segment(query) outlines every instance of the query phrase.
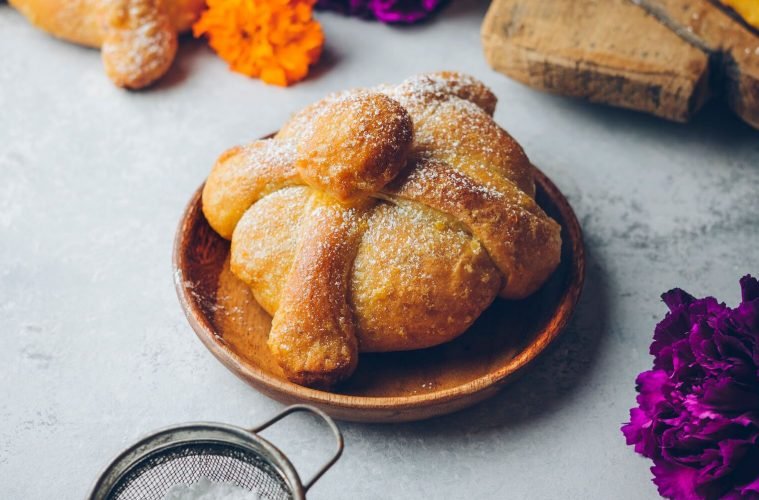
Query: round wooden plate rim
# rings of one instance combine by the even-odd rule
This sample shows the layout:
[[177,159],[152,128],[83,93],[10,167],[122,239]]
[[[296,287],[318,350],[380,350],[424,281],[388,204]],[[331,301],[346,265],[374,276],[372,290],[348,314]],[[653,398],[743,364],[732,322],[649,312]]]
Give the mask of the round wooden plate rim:
[[424,394],[398,397],[390,396],[355,396],[316,390],[278,379],[261,369],[248,364],[237,354],[226,346],[225,342],[208,327],[199,315],[184,281],[185,256],[183,250],[185,246],[184,236],[191,233],[188,226],[194,223],[193,213],[199,210],[204,183],[198,188],[184,210],[175,238],[172,258],[175,287],[180,303],[193,330],[201,341],[219,361],[239,377],[247,382],[254,379],[272,391],[285,394],[298,400],[348,409],[400,410],[419,407],[420,403],[441,404],[478,393],[501,383],[539,356],[564,329],[571,318],[583,288],[585,261],[581,227],[567,200],[551,180],[535,166],[535,180],[557,206],[563,217],[569,233],[575,235],[573,242],[574,261],[570,265],[570,278],[555,309],[559,312],[530,344],[501,368],[456,387]]

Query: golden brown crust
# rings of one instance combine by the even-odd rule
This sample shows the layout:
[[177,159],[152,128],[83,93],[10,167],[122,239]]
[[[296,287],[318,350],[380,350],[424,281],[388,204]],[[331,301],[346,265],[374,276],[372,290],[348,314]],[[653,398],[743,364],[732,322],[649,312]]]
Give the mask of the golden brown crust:
[[[484,248],[453,220],[424,206],[399,199],[391,203],[381,202],[371,214],[351,271],[350,305],[358,326],[356,333],[361,352],[406,350],[427,347],[448,341],[460,334],[499,293],[501,275]],[[263,197],[248,210],[236,226],[231,247],[231,270],[244,282],[250,286],[256,300],[272,316],[278,311],[284,284],[292,266],[304,222],[310,220],[309,187],[297,186],[282,189]]]
[[[227,238],[232,233],[231,270],[250,286],[257,301],[275,317],[268,345],[289,378],[301,384],[326,387],[348,377],[355,367],[357,352],[418,349],[446,342],[462,333],[499,294],[506,298],[523,298],[538,289],[559,262],[561,243],[560,227],[534,202],[533,170],[520,146],[489,117],[494,101],[472,78],[449,74],[425,78],[421,87],[407,81],[399,87],[381,89],[388,99],[362,90],[332,95],[296,114],[274,139],[224,153],[214,168],[203,192],[203,208],[211,225]],[[393,140],[402,143],[402,154],[382,152]],[[381,132],[379,140],[361,141],[367,129]],[[396,155],[410,154],[397,173]],[[413,121],[414,138],[403,130]],[[285,150],[272,161],[269,152]],[[338,199],[350,199],[348,206]]]
[[350,376],[358,363],[358,346],[354,318],[347,299],[352,264],[369,213],[366,208],[348,208],[322,194],[313,194],[310,201],[309,218],[303,226],[301,237],[290,272],[284,285],[279,306],[273,318],[268,344],[273,354],[289,378],[297,383],[314,387],[329,387]]
[[444,101],[453,96],[471,102],[476,105],[489,115],[493,115],[497,101],[496,96],[483,83],[468,75],[452,71],[443,71],[413,76],[396,87],[390,87],[394,95],[420,98],[425,101]]
[[308,125],[298,132],[296,166],[303,180],[315,189],[328,193],[340,200],[347,201],[365,197],[379,190],[397,175],[406,162],[406,157],[412,142],[413,134],[411,118],[399,103],[379,93],[354,92],[326,101],[313,112]]
[[417,155],[439,160],[466,171],[475,178],[480,178],[480,171],[487,178],[487,172],[493,172],[511,181],[522,191],[530,196],[534,196],[535,190],[531,164],[520,145],[489,116],[478,107],[457,97],[453,97],[436,106],[433,113],[429,114],[416,128],[417,132],[414,148]]
[[496,170],[503,176],[511,180],[522,190],[533,197],[535,191],[531,165],[521,146],[491,118],[496,101],[495,96],[481,83],[470,77],[453,72],[442,72],[412,77],[396,87],[383,86],[383,92],[406,108],[413,119],[415,135],[413,149],[415,154],[437,159],[458,167],[463,164],[471,171],[482,169]]
[[497,98],[488,87],[478,80],[468,75],[453,71],[443,71],[429,74],[429,77],[445,86],[450,93],[462,99],[472,102],[485,111],[491,117],[494,113],[497,102]]
[[507,180],[491,174],[487,184],[480,183],[445,163],[428,159],[419,159],[413,167],[405,170],[386,190],[387,194],[415,201],[445,213],[462,222],[485,247],[505,278],[500,293],[502,297],[513,299],[523,298],[535,292],[559,263],[561,243],[560,226],[543,212],[534,200]]
[[501,275],[484,248],[453,220],[420,204],[396,200],[392,203],[380,203],[373,212],[357,253],[351,279],[351,304],[358,326],[357,332],[361,352],[396,351],[425,348],[452,340],[466,330],[497,295],[501,281]]
[[108,76],[119,86],[136,89],[149,85],[166,73],[174,58],[177,47],[177,33],[189,29],[204,7],[203,0],[12,0],[9,2],[39,28],[65,40],[93,47],[103,47],[103,59]]
[[214,166],[204,186],[202,200],[204,213],[210,224],[224,238],[230,239],[238,222],[248,208],[265,195],[285,187],[302,183],[294,164],[294,150],[286,141],[260,140],[245,146],[232,148],[221,155]]
[[55,36],[76,43],[92,47],[100,47],[103,39],[102,16],[102,2],[98,0],[84,0],[80,1],[60,0],[9,0],[10,4],[26,17],[34,26]]
[[361,89],[353,89],[332,93],[313,103],[308,105],[292,115],[288,121],[284,123],[275,136],[276,140],[298,141],[311,126],[311,121],[327,106],[334,101],[348,96],[361,91]]
[[173,61],[177,50],[177,34],[167,13],[161,8],[159,0],[114,0],[109,6],[104,17],[105,27],[101,53],[106,73],[117,86],[133,89],[138,89],[148,86],[167,72]]
[[309,218],[306,209],[312,191],[305,186],[286,187],[262,198],[250,207],[235,228],[231,246],[231,269],[233,273],[250,286],[258,303],[272,316],[278,311],[283,285],[286,280],[295,257],[303,220]]

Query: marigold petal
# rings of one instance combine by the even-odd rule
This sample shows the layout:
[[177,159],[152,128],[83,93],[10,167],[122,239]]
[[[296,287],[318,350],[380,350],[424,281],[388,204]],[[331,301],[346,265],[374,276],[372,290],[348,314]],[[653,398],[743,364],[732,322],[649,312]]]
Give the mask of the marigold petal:
[[263,81],[267,83],[282,86],[286,86],[290,83],[287,78],[285,72],[282,68],[274,66],[268,66],[263,69],[260,76]]
[[235,71],[254,77],[258,76],[265,82],[277,85],[288,85],[302,79],[308,74],[309,65],[318,61],[324,42],[324,37],[320,24],[313,19],[313,10],[316,0],[207,0],[208,8],[193,27],[194,37],[206,36],[212,49]]

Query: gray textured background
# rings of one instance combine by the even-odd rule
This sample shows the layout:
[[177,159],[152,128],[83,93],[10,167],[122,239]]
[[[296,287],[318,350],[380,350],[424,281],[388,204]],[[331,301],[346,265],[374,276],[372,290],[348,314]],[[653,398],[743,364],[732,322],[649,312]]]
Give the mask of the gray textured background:
[[[500,99],[497,118],[524,146],[530,156],[567,194],[584,226],[589,258],[586,290],[569,331],[526,377],[488,402],[458,414],[426,422],[392,426],[343,424],[347,446],[343,460],[313,489],[312,499],[436,498],[631,499],[656,497],[645,462],[626,447],[619,429],[634,398],[633,376],[650,365],[647,349],[654,324],[665,312],[658,294],[674,286],[736,302],[739,275],[759,271],[759,135],[715,105],[687,126],[538,93],[491,72],[481,56],[478,31],[486,3],[459,0],[431,24],[402,30],[321,13],[328,42],[324,60],[308,81],[284,90],[233,74],[200,42],[183,42],[175,67],[161,85],[148,92],[131,93],[118,90],[104,77],[97,52],[57,41],[33,29],[7,5],[0,4],[0,278],[0,499],[81,498],[104,463],[145,431],[176,422],[209,419],[249,426],[264,419],[281,407],[246,386],[212,358],[189,329],[174,294],[170,263],[172,239],[183,206],[222,150],[276,129],[289,114],[331,90],[400,80],[417,72],[447,68],[470,72],[490,84]],[[317,423],[303,416],[270,434],[308,474],[329,443]]]

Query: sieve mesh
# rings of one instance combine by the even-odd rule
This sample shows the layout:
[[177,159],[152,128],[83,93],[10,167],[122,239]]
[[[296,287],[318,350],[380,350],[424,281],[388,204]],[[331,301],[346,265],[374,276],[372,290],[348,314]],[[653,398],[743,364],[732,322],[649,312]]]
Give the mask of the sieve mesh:
[[[341,456],[344,444],[342,434],[332,419],[320,409],[307,405],[298,404],[290,406],[266,422],[252,429],[245,429],[220,423],[206,422],[191,423],[165,428],[143,438],[125,450],[110,463],[98,478],[89,496],[88,500],[160,500],[176,485],[193,485],[203,479],[217,483],[231,483],[249,491],[255,491],[262,500],[305,500],[305,493]],[[332,455],[304,485],[297,472],[282,452],[257,434],[295,412],[312,413],[328,425],[336,441],[336,448]]]
[[173,485],[195,483],[204,477],[213,482],[228,482],[251,491],[256,491],[262,500],[291,500],[293,497],[287,483],[277,469],[261,456],[252,451],[225,443],[201,442],[193,442],[178,445],[151,455],[138,463],[121,478],[108,496],[108,500],[161,500]]

